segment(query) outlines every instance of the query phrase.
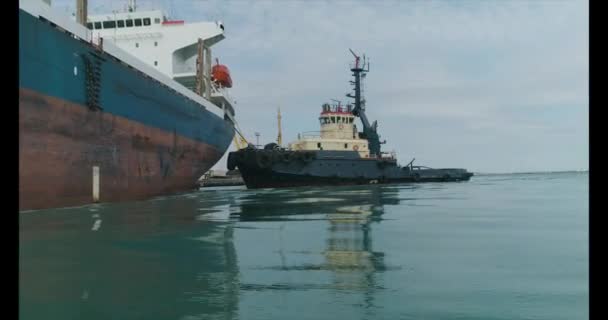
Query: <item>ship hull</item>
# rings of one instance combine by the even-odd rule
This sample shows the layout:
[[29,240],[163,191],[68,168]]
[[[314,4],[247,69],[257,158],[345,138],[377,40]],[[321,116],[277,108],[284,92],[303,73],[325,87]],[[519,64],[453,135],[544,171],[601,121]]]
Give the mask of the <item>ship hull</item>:
[[230,152],[228,160],[228,170],[238,168],[247,187],[251,189],[314,186],[327,186],[402,183],[437,182],[445,182],[468,181],[473,174],[463,169],[418,169],[418,167],[400,167],[393,161],[378,159],[360,158],[357,152],[341,151],[333,152],[329,151],[315,151],[309,152],[248,149],[243,149],[235,152]]
[[[197,179],[213,166],[224,154],[231,142],[234,132],[232,124],[143,74],[51,25],[20,10],[20,30],[19,149],[19,210],[75,206],[90,203],[96,200],[103,202],[135,200],[196,189]],[[92,108],[87,99],[87,83],[84,58],[98,59],[101,78],[97,88],[99,108]],[[98,170],[98,199],[94,199],[94,170]]]

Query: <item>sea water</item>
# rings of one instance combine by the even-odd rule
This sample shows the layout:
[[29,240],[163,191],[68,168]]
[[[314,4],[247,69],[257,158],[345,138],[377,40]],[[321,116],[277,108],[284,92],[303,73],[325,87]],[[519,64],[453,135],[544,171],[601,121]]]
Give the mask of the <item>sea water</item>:
[[423,319],[587,319],[589,314],[588,255],[588,215],[589,201],[588,172],[566,172],[498,175],[478,175],[465,182],[248,190],[243,187],[204,189],[196,192],[138,202],[92,205],[74,208],[20,212],[19,275],[19,319]]

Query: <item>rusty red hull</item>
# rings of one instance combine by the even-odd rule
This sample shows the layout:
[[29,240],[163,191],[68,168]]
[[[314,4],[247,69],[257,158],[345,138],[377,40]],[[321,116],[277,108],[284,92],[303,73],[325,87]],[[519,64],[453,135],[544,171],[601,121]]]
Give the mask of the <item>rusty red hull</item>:
[[118,116],[110,113],[92,111],[84,106],[21,88],[19,103],[19,208],[25,210],[84,205],[93,202],[93,167],[99,167],[99,202],[110,202],[143,199],[155,196],[191,190],[195,188],[197,179],[220,159],[224,152],[210,145]]

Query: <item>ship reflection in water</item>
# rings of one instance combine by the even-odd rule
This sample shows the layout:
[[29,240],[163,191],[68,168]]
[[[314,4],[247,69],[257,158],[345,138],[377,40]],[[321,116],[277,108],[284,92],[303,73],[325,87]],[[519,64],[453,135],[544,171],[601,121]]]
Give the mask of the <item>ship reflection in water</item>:
[[588,316],[586,211],[587,175],[480,176],[475,182],[464,184],[441,183],[310,188],[246,190],[243,186],[215,189],[139,202],[102,204],[66,209],[44,210],[20,213],[19,276],[19,319],[466,319],[583,319]]
[[[229,222],[202,223],[195,219],[201,208],[200,200],[195,197],[175,197],[142,202],[90,206],[71,209],[40,211],[21,214],[19,296],[20,319],[181,319],[185,316],[202,314],[222,318],[234,318],[238,308],[237,256],[232,243],[232,229]],[[221,199],[205,209],[213,210],[216,205],[221,206]]]
[[[141,202],[96,205],[76,208],[21,213],[20,252],[20,310],[22,319],[58,318],[67,319],[85,318],[90,319],[177,319],[238,318],[240,305],[249,310],[248,304],[264,295],[259,292],[269,292],[270,296],[281,291],[319,290],[332,291],[356,291],[366,294],[359,304],[371,304],[373,292],[379,288],[374,279],[374,271],[385,269],[382,252],[372,251],[371,224],[380,222],[384,204],[398,202],[390,188],[384,187],[334,189],[330,197],[322,190],[300,190],[296,193],[273,190],[243,192],[239,189],[224,191],[211,191]],[[326,281],[320,281],[316,275],[307,273],[331,273]],[[256,299],[240,300],[248,293],[255,293]],[[306,239],[298,238],[302,231],[306,232]],[[288,233],[292,229],[296,231],[291,239]],[[270,310],[275,304],[265,301]],[[260,317],[271,314],[261,310]],[[290,272],[298,275],[290,281]],[[306,227],[301,222],[315,225]]]
[[[399,204],[398,189],[386,186],[365,186],[344,188],[323,188],[268,190],[242,197],[239,203],[234,205],[233,217],[238,218],[242,227],[250,226],[264,230],[244,239],[268,248],[264,255],[241,260],[242,264],[250,264],[252,268],[250,276],[241,276],[241,287],[245,300],[260,304],[264,298],[280,303],[271,307],[271,311],[258,314],[262,317],[278,313],[299,316],[298,312],[288,312],[289,308],[304,311],[306,303],[322,308],[325,304],[339,301],[352,309],[331,310],[334,316],[355,316],[362,311],[373,312],[375,292],[383,289],[378,273],[390,269],[385,265],[383,252],[375,250],[372,246],[373,225],[381,223],[385,206]],[[291,293],[301,291],[303,301],[296,302],[285,298],[286,292]]]

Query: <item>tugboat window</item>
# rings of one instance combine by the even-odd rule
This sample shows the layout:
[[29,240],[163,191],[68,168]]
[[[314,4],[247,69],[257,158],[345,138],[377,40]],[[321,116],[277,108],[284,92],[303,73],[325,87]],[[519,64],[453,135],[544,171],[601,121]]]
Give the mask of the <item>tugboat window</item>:
[[93,29],[93,23],[87,23],[87,28],[89,29]]
[[96,22],[94,23],[95,29],[101,29],[101,22]]
[[348,149],[348,146],[346,142],[344,145],[345,150],[346,149]]
[[122,28],[125,27],[125,21],[123,20],[118,20],[117,22],[117,26],[118,28]]
[[143,19],[143,23],[146,27],[147,26],[151,25],[151,19],[149,18],[145,18]]
[[160,18],[155,18],[154,21],[155,24],[159,24],[160,22]]
[[131,19],[127,19],[126,22],[126,26],[129,27],[133,27],[133,20]]
[[317,147],[320,148],[321,148],[321,143],[317,143]]
[[336,123],[336,118],[335,117],[331,117],[331,121],[332,123]]
[[135,26],[137,27],[142,26],[142,20],[140,19],[134,19]]

